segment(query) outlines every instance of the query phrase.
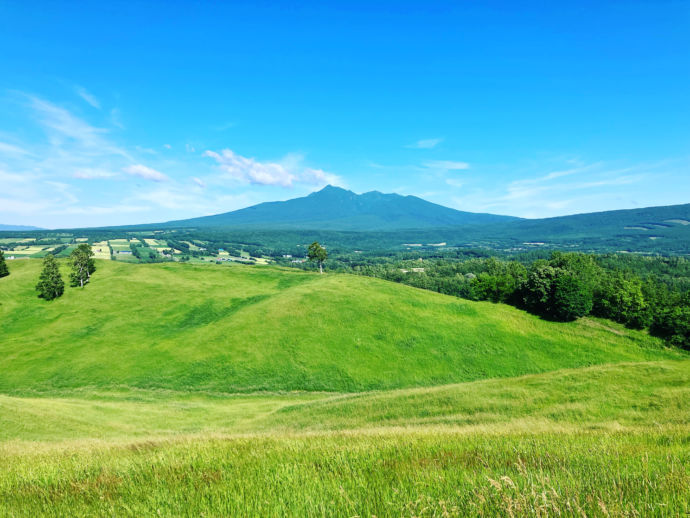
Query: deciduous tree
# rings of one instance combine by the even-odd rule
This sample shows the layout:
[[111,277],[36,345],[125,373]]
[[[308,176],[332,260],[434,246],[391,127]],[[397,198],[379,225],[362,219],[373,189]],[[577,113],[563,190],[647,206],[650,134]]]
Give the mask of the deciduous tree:
[[93,259],[94,254],[89,245],[85,243],[81,243],[70,255],[70,263],[72,268],[72,272],[70,276],[71,286],[78,286],[83,287],[90,279],[91,273],[95,272],[95,262]]
[[323,262],[327,259],[328,255],[326,250],[319,243],[315,241],[309,247],[307,256],[310,261],[317,261],[319,266],[320,273],[323,274]]

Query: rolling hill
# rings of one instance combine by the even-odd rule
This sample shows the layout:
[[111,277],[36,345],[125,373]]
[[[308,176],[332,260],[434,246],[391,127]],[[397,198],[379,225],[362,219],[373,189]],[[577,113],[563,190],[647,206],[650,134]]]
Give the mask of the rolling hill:
[[166,264],[144,265],[99,261],[91,284],[83,290],[69,287],[63,297],[49,303],[36,298],[34,289],[40,261],[12,261],[11,275],[0,280],[0,424],[0,516],[332,516],[683,515],[690,511],[690,484],[688,436],[690,361],[687,354],[664,348],[658,340],[603,320],[587,319],[565,324],[544,321],[508,306],[466,301],[375,279],[338,274],[322,275],[267,266]]
[[589,319],[567,324],[547,322],[509,306],[467,301],[372,278],[347,275],[319,275],[297,270],[261,267],[170,264],[140,265],[103,261],[86,290],[68,289],[64,296],[50,304],[36,298],[34,287],[41,266],[39,261],[13,262],[11,276],[1,279],[0,318],[3,324],[3,339],[0,343],[0,392],[117,386],[232,392],[300,390],[342,392],[424,386],[526,374],[605,363],[670,358],[679,354],[662,348],[659,341],[641,333]]
[[431,228],[518,220],[514,217],[460,211],[435,204],[414,196],[403,196],[396,194],[385,194],[375,191],[358,195],[351,191],[329,185],[305,197],[283,201],[263,203],[228,213],[191,219],[167,222],[156,227],[237,227],[339,230],[394,230],[416,228]]

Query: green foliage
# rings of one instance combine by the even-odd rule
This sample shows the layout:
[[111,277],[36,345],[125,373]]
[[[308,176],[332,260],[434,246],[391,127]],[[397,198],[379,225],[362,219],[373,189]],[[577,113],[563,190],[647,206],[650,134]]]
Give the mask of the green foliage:
[[512,261],[500,261],[495,258],[488,258],[485,263],[486,271],[480,273],[477,277],[472,280],[472,292],[474,300],[488,300],[494,302],[514,303],[516,298],[516,294],[520,288],[527,280],[527,271],[523,264]]
[[550,316],[559,321],[571,321],[589,314],[592,308],[593,302],[593,296],[591,288],[572,274],[566,272],[558,276],[553,283],[550,304]]
[[643,292],[643,284],[641,279],[619,272],[615,272],[601,277],[596,290],[595,304],[592,313],[603,318],[608,318],[625,324],[630,327],[640,329],[646,327],[649,323],[650,316],[647,312],[647,306]]
[[10,273],[2,250],[0,250],[0,278],[8,276],[9,274]]
[[307,256],[310,261],[316,261],[318,264],[321,273],[323,273],[323,264],[326,260],[328,256],[327,251],[319,243],[315,241],[308,247]]
[[131,243],[130,247],[133,256],[145,263],[151,263],[162,262],[163,258],[159,255],[157,251],[143,244],[139,244]]
[[82,243],[75,248],[71,253],[69,259],[69,263],[71,267],[70,281],[70,285],[74,287],[79,286],[83,288],[85,284],[89,282],[91,275],[95,270],[95,262],[93,258],[94,254],[90,246],[86,243]]
[[686,294],[679,305],[668,306],[661,309],[652,324],[651,330],[653,334],[666,338],[671,343],[685,349],[690,350],[690,294]]
[[38,297],[47,300],[53,300],[63,295],[64,291],[64,282],[60,274],[57,261],[52,254],[47,254],[43,261],[43,268],[40,274],[36,289],[39,293]]

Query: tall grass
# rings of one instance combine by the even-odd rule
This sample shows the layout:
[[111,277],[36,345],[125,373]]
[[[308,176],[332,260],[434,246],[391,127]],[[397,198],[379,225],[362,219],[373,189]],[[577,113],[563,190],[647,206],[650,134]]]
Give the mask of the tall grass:
[[0,484],[0,513],[4,516],[301,516],[683,516],[690,511],[690,453],[686,433],[670,431],[617,434],[603,433],[461,434],[435,431],[392,433],[346,433],[292,437],[254,437],[159,443],[142,442],[120,447],[49,452],[20,456],[5,452]]

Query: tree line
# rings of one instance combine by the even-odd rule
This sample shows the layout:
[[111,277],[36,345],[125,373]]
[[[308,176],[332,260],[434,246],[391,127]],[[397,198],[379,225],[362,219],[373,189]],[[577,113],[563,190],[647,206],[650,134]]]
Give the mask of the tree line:
[[[548,259],[537,259],[528,264],[515,260],[494,258],[473,258],[458,261],[430,260],[357,265],[350,269],[354,273],[377,277],[468,299],[507,303],[553,321],[571,321],[587,315],[610,319],[636,329],[648,329],[651,334],[664,338],[671,344],[690,350],[690,290],[683,289],[676,283],[650,271],[643,275],[623,266],[617,264],[612,256],[603,257],[588,254],[553,252]],[[685,269],[687,261],[681,258],[677,264]],[[664,275],[668,276],[667,268],[663,266]]]

